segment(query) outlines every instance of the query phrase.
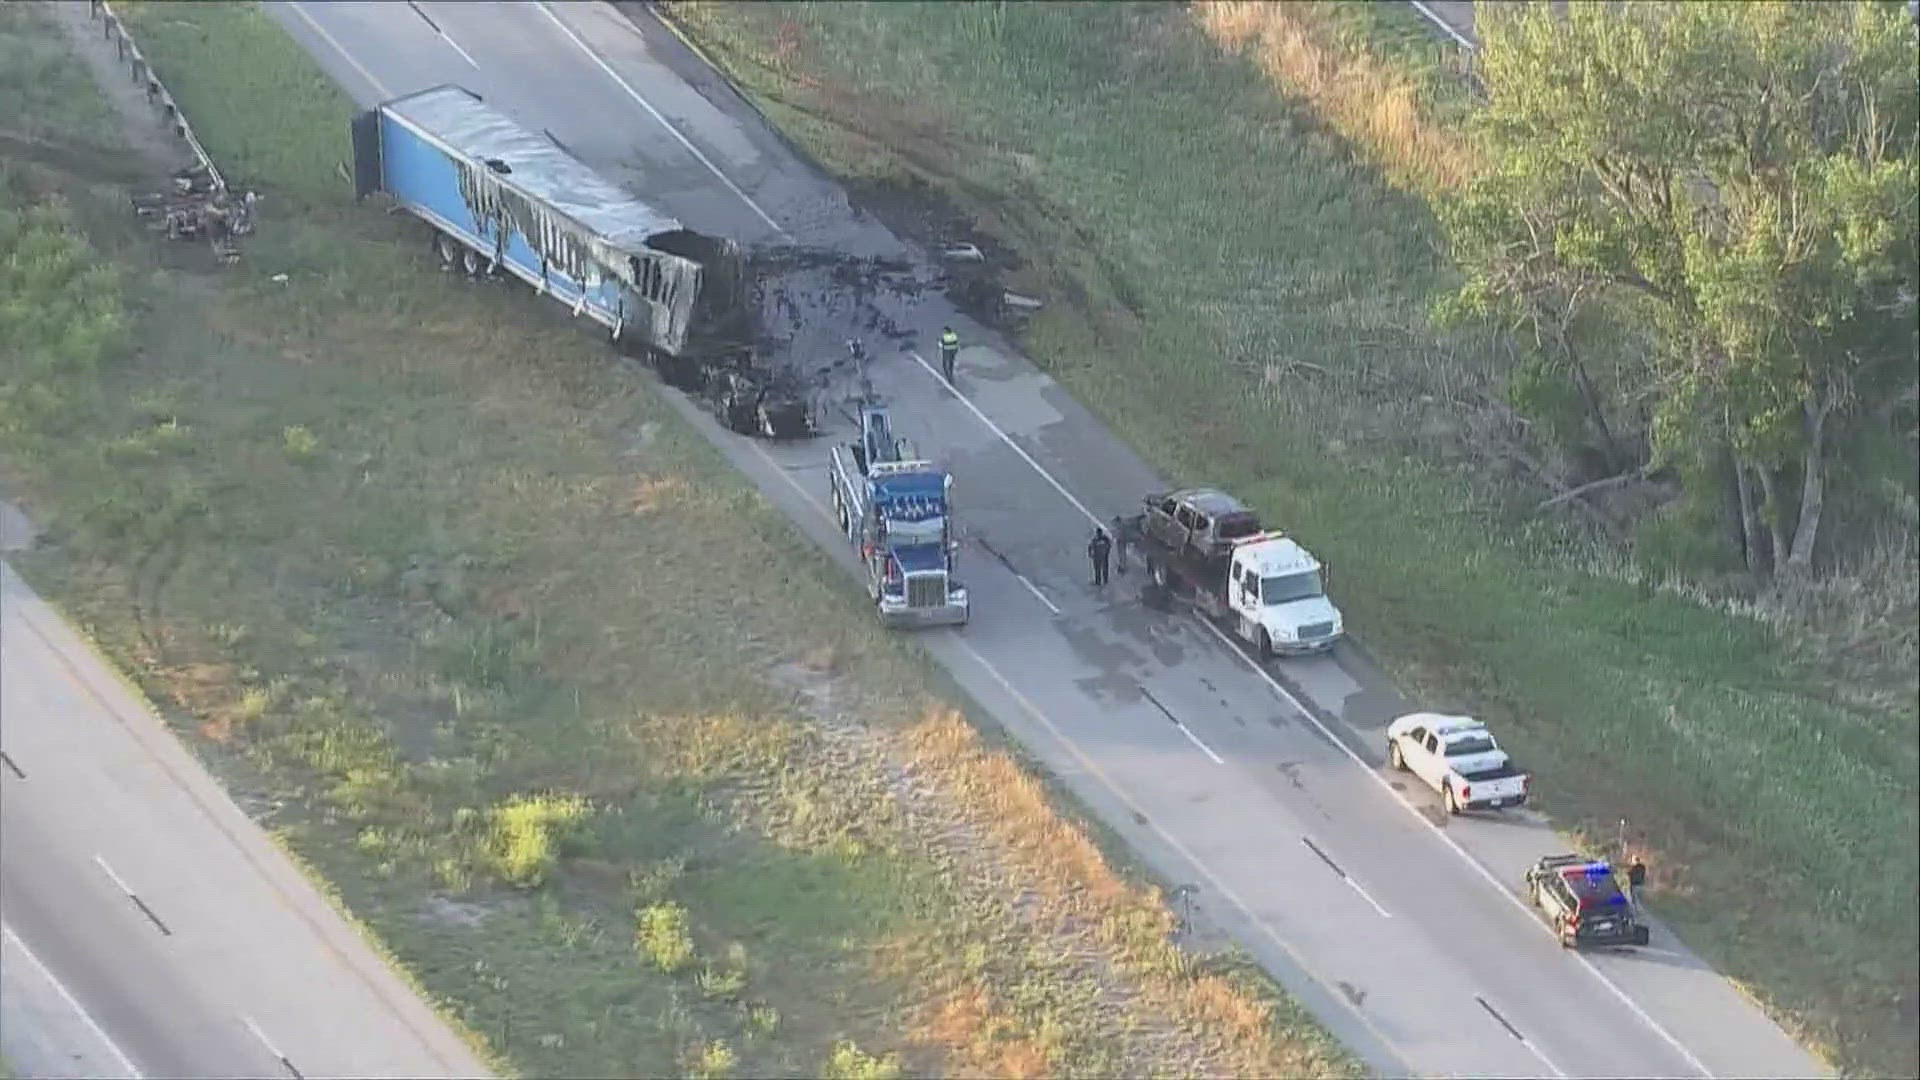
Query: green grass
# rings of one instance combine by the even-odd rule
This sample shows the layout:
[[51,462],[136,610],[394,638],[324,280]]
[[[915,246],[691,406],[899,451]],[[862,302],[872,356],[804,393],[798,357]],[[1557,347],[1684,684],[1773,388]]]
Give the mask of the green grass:
[[1642,571],[1594,555],[1469,464],[1497,419],[1485,341],[1432,327],[1428,302],[1451,281],[1427,207],[1386,183],[1308,109],[1275,93],[1251,61],[1222,55],[1176,6],[886,4],[674,5],[680,19],[808,150],[867,187],[927,182],[1027,258],[1021,275],[1053,300],[1024,336],[1029,352],[1166,474],[1230,487],[1333,560],[1349,624],[1421,700],[1486,715],[1539,775],[1546,805],[1563,825],[1610,838],[1619,817],[1655,851],[1653,897],[1686,938],[1854,1073],[1911,1075],[1920,1066],[1914,1039],[1917,756],[1911,695],[1835,684],[1795,656],[1760,622],[1655,586]]
[[[592,336],[522,290],[444,278],[403,219],[353,205],[328,177],[350,107],[255,7],[220,4],[124,4],[139,40],[222,167],[268,196],[239,265],[213,270],[188,246],[162,246],[126,218],[124,203],[54,169],[20,170],[0,190],[0,220],[35,258],[4,263],[0,382],[11,421],[0,433],[0,466],[47,536],[21,568],[131,673],[216,771],[248,796],[280,841],[431,997],[509,1068],[538,1076],[1144,1073],[1351,1075],[1355,1065],[1306,1015],[1226,958],[1190,956],[1167,943],[1174,920],[1155,889],[1113,868],[1032,777],[956,718],[909,642],[879,629],[849,583],[660,399],[648,378],[617,369]],[[782,565],[780,589],[753,595],[703,587],[727,565]],[[35,314],[80,281],[89,295],[48,319]],[[89,328],[123,319],[122,338]]]

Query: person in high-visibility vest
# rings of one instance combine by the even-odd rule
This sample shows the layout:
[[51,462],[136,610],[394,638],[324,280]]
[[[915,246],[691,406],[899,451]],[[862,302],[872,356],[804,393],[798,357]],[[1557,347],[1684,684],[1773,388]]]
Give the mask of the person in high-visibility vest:
[[947,383],[953,383],[955,375],[955,362],[959,345],[959,337],[950,327],[944,327],[940,339],[940,348],[943,374]]

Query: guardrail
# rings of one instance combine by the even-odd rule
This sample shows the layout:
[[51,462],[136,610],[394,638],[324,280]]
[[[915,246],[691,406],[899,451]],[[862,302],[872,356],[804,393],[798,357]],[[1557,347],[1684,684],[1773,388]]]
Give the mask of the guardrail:
[[193,131],[189,122],[141,52],[122,22],[106,0],[89,0],[89,16],[102,24],[103,36],[114,42],[119,58],[128,65],[132,81],[142,88],[148,101],[156,110],[175,136],[183,140],[207,175],[216,193],[226,195],[227,187],[224,177]]
[[1460,31],[1422,0],[1406,0],[1422,16],[1441,31],[1456,48],[1453,65],[1471,93],[1483,101],[1486,96],[1486,89],[1477,69],[1477,42]]

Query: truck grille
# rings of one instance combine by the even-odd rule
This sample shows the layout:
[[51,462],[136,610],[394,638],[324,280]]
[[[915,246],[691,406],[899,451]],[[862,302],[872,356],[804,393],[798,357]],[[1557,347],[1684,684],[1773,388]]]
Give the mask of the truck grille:
[[1300,627],[1299,636],[1302,641],[1327,637],[1332,634],[1334,624],[1330,622],[1315,623]]
[[935,572],[908,576],[906,580],[906,593],[907,603],[910,608],[932,608],[944,605],[947,600],[947,585],[945,573]]

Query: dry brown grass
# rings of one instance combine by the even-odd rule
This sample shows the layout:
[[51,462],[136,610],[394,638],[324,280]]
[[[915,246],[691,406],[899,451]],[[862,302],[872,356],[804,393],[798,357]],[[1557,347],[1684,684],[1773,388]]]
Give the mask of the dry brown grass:
[[1270,3],[1259,0],[1212,0],[1189,7],[1195,21],[1223,50],[1248,53],[1270,80],[1285,94],[1304,98],[1337,131],[1358,146],[1394,183],[1420,191],[1446,190],[1459,186],[1470,173],[1470,155],[1458,136],[1435,125],[1422,114],[1419,86],[1407,72],[1381,63],[1365,51],[1335,41],[1332,5],[1317,3]]

